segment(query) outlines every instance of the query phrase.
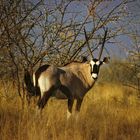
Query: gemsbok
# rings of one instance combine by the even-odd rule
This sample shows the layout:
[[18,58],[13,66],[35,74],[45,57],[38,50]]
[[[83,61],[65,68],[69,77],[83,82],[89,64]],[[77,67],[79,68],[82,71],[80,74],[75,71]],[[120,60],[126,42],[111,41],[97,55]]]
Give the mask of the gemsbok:
[[48,100],[51,96],[54,96],[61,99],[68,99],[68,109],[69,113],[72,113],[72,108],[74,100],[75,99],[77,100],[76,109],[78,111],[80,111],[80,109],[83,99],[85,95],[88,91],[94,84],[98,78],[98,76],[101,65],[108,62],[108,58],[105,57],[102,62],[97,59],[93,59],[89,61],[83,62],[73,62],[68,64],[63,67],[58,67],[51,65],[44,65],[39,68],[33,75],[33,83],[30,81],[32,81],[29,73],[26,70],[25,77],[25,81],[27,88],[27,89],[31,95],[39,95],[40,97],[38,101],[38,108],[43,109],[46,104]]
[[28,71],[25,72],[24,78],[27,89],[31,96],[32,95],[39,95],[40,97],[37,104],[39,109],[43,109],[47,102],[51,96],[54,96],[60,99],[68,99],[68,116],[72,113],[72,109],[74,101],[75,100],[77,101],[76,106],[76,111],[80,111],[80,109],[83,99],[85,95],[92,87],[95,83],[98,78],[98,76],[100,68],[103,64],[108,62],[108,58],[106,57],[102,60],[93,58],[93,59],[89,61],[85,59],[81,62],[72,62],[63,66],[64,67],[57,67],[53,65],[44,65],[37,69],[37,70],[33,75],[33,83],[31,77]]

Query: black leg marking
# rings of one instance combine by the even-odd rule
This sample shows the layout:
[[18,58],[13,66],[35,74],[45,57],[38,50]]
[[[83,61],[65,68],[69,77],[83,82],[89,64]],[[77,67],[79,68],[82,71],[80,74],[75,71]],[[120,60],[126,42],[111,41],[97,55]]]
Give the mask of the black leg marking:
[[68,99],[68,109],[70,113],[72,113],[72,109],[74,101],[74,99]]
[[38,107],[42,109],[43,109],[49,99],[52,94],[52,93],[57,89],[53,87],[51,88],[49,89],[51,90],[46,91],[43,96],[43,97],[39,99],[38,103]]
[[79,113],[83,99],[77,99],[76,108],[76,109]]
[[72,112],[72,106],[73,108],[74,99],[70,91],[66,86],[62,85],[58,88],[67,96],[68,100],[68,109],[71,114]]

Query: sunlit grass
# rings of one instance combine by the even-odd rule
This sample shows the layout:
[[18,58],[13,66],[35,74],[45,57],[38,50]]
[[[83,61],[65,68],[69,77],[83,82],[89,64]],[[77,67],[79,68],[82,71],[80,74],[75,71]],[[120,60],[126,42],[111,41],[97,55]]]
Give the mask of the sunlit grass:
[[[81,110],[76,119],[75,112],[67,122],[66,116],[67,106],[67,101],[63,100],[50,99],[47,105],[43,111],[42,116],[36,116],[35,105],[32,98],[32,102],[29,107],[26,102],[23,109],[19,96],[12,97],[14,98],[1,97],[0,102],[0,139],[3,140],[10,140],[8,139],[17,140],[65,140],[69,139],[74,140],[140,140],[140,102],[136,95],[137,95],[137,91],[131,88],[122,86],[117,84],[113,84],[107,83],[103,84],[98,82],[93,89],[91,89],[84,99]],[[14,93],[14,88],[10,90]],[[3,91],[2,86],[1,88],[1,94]],[[11,92],[11,96],[13,95]]]

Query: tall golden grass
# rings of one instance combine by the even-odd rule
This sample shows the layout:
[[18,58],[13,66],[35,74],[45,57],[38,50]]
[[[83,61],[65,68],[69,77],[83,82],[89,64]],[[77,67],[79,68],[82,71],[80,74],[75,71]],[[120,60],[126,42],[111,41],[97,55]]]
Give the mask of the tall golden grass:
[[[58,100],[51,98],[45,107],[41,116],[36,116],[35,105],[33,100],[29,106],[26,102],[23,109],[21,101],[15,90],[11,85],[7,83],[8,87],[6,88],[1,86],[0,91],[0,140],[62,140],[69,140],[67,139],[76,140],[140,140],[140,99],[137,98],[137,91],[129,87],[124,87],[118,84],[104,83],[97,83],[89,92],[85,97],[82,105],[81,110],[77,117],[76,113],[73,113],[72,117],[68,121],[66,118],[67,106],[67,102],[64,100]],[[9,91],[8,96],[3,96]]]

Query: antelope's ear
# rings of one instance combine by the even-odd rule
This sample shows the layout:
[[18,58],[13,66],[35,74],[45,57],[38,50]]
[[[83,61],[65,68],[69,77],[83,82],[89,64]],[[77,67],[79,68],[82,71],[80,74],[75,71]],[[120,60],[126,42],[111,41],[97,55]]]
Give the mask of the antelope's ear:
[[109,63],[109,61],[110,57],[104,57],[103,62],[102,60],[103,64],[105,64]]
[[89,60],[87,58],[86,56],[82,56],[81,58],[83,63],[84,63]]

